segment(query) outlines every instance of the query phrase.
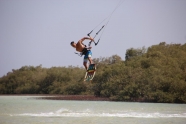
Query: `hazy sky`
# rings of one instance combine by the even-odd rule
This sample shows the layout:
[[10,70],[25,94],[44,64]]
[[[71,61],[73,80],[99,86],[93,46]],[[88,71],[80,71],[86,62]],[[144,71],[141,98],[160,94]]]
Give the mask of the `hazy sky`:
[[[110,15],[119,2],[121,0],[0,0],[0,77],[6,74],[14,69],[18,69],[26,65],[37,66],[42,64],[42,67],[65,66],[73,65],[74,66],[82,66],[83,61],[83,57],[80,57],[73,53],[76,51],[70,45],[70,41],[77,41],[86,35],[104,19]],[[160,42],[173,43],[186,43],[186,0],[123,0],[122,4],[114,12],[102,36],[100,43],[96,46],[92,45],[93,58],[105,57],[109,57],[116,54],[124,59],[126,50],[130,48],[140,48],[144,46],[147,48],[152,45],[159,44]],[[92,34],[96,33],[102,25],[100,25]],[[85,41],[86,45],[90,41]]]

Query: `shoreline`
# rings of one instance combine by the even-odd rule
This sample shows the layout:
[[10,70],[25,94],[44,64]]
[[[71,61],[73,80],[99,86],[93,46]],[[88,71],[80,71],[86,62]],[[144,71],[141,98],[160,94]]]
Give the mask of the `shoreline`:
[[[97,97],[93,95],[68,95],[52,94],[0,94],[0,98],[2,96],[29,96],[33,98],[33,99],[48,100],[70,100],[74,101],[72,100],[77,101],[107,101],[118,102],[117,100],[109,99],[111,98],[101,97]],[[163,103],[161,102],[155,102],[151,100],[139,99],[130,99],[132,100],[122,101],[119,102],[134,102],[149,103]],[[184,104],[186,103],[181,103],[182,102],[178,103],[170,103],[173,104]]]
[[[0,96],[31,96],[35,97],[35,99],[51,100],[72,100],[87,101],[113,101],[108,98],[101,97],[97,97],[93,95],[67,95],[51,94],[0,94]],[[37,96],[41,96],[42,97],[37,97]]]

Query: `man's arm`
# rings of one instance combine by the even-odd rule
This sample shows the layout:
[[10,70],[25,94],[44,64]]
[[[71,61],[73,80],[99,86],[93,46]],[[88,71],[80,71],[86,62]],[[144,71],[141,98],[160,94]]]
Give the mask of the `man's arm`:
[[94,39],[90,37],[85,37],[78,41],[78,42],[82,43],[83,41],[87,39],[93,41],[94,41]]

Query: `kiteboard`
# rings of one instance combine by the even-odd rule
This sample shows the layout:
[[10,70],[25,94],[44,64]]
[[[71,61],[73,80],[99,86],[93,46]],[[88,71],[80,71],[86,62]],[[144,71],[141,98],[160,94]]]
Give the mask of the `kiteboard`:
[[84,79],[84,81],[90,81],[94,78],[96,71],[96,64],[90,64],[87,71],[86,72]]

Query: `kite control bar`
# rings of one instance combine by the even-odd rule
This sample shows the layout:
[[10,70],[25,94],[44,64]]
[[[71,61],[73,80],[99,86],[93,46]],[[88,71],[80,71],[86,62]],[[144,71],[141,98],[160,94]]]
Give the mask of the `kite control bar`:
[[[93,38],[94,39],[104,27],[105,25],[102,26],[102,27],[96,34]],[[93,41],[96,46],[99,42],[100,40],[100,38],[97,42],[97,43],[94,41]],[[90,34],[94,31],[92,30],[91,32],[86,35],[90,37]],[[92,41],[90,41],[89,44],[90,47]]]

